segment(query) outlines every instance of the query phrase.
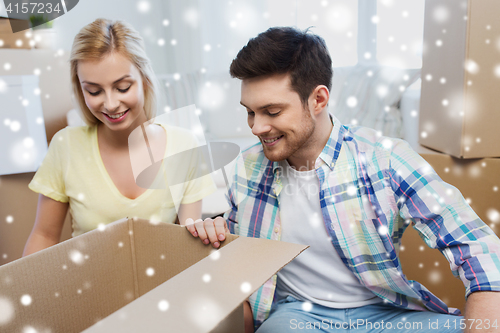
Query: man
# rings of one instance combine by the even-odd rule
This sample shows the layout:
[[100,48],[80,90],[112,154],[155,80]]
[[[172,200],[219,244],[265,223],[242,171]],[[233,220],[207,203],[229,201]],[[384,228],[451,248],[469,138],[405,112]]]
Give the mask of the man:
[[351,128],[343,125],[327,111],[332,75],[331,60],[322,37],[292,28],[272,28],[252,39],[240,51],[230,66],[231,75],[242,80],[241,103],[248,111],[248,125],[261,142],[242,152],[248,180],[236,170],[229,194],[231,209],[223,218],[200,220],[187,227],[193,235],[201,238],[204,243],[219,247],[227,228],[234,234],[307,244],[311,246],[250,297],[245,309],[246,325],[251,332],[253,323],[260,333],[308,329],[370,331],[393,329],[400,331],[459,331],[463,329],[457,309],[450,308],[418,282],[409,282],[403,274],[398,256],[403,232],[410,222],[430,247],[438,249],[446,256],[454,273],[464,282],[468,299],[465,319],[471,319],[466,326],[488,331],[500,327],[500,316],[495,309],[500,302],[500,241],[469,207],[457,189],[443,182],[426,162],[403,141],[379,136],[374,130],[361,127]]

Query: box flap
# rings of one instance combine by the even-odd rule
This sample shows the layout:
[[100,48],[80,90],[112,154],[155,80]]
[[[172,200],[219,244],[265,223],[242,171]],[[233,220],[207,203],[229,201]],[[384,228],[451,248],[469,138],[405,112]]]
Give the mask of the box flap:
[[[163,223],[153,223],[148,220],[135,218],[129,220],[132,239],[134,269],[138,285],[138,293],[135,298],[139,297],[208,256],[215,250],[212,246],[205,245],[197,238],[191,236],[185,228],[179,225]],[[239,236],[228,234],[225,241],[221,246],[226,246]]]
[[79,332],[117,310],[134,299],[133,287],[134,285],[128,227],[125,219],[109,225],[103,230],[95,230],[7,264],[0,266],[0,299],[3,311],[11,314],[9,318],[4,316],[0,326],[0,332],[21,332],[28,331],[47,332]]
[[[247,298],[280,269],[287,264],[303,251],[308,246],[269,240],[243,237],[239,237],[219,250],[214,252],[210,256],[205,258],[111,315],[85,331],[86,333],[109,332],[133,333],[140,332],[163,332],[167,330],[173,332],[209,332],[215,328],[217,324],[229,315]],[[186,232],[184,238],[188,239],[192,237]]]

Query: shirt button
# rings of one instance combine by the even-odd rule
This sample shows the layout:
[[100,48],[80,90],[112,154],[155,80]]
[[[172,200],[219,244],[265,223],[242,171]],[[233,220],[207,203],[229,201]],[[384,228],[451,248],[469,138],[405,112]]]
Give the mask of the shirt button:
[[279,231],[279,227],[275,227],[274,230],[275,233],[278,233]]
[[263,300],[264,304],[268,304],[270,302],[266,299]]

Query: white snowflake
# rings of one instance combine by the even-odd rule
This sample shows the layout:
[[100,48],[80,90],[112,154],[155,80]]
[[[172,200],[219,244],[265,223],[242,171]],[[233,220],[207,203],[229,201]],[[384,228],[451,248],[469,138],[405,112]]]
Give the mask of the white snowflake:
[[382,235],[386,235],[388,233],[388,229],[387,227],[382,225],[382,227],[381,225],[378,229],[379,234]]
[[353,96],[351,96],[347,98],[346,103],[348,107],[352,108],[356,107],[356,106],[358,103],[357,98]]
[[353,196],[357,194],[357,189],[356,187],[351,185],[352,186],[348,186],[347,190],[347,194],[350,196]]
[[384,139],[386,140],[383,140],[382,144],[385,149],[391,149],[393,145],[393,144],[392,140],[388,139]]
[[251,284],[248,282],[243,282],[240,287],[240,289],[243,293],[247,293],[251,291]]
[[152,276],[156,273],[155,272],[154,268],[150,267],[146,269],[146,275],[148,276]]
[[193,7],[189,8],[184,12],[183,18],[186,23],[192,28],[194,29],[198,27],[199,22],[199,18],[200,16],[197,9]]
[[220,259],[220,251],[218,251],[214,249],[213,249],[210,255],[209,254],[210,259],[214,260],[215,261],[219,259]]
[[431,282],[432,283],[436,284],[442,281],[442,276],[440,272],[435,270],[429,273],[429,279]]
[[500,78],[500,65],[497,65],[494,69],[494,73],[497,78]]
[[32,297],[30,295],[26,294],[22,296],[20,300],[22,305],[27,306],[31,305],[32,301]]
[[39,333],[38,330],[37,330],[31,326],[25,326],[22,333]]
[[493,208],[489,209],[488,209],[486,214],[488,218],[491,222],[496,223],[500,221],[500,215],[499,211]]
[[443,6],[439,6],[434,9],[433,16],[434,20],[435,20],[439,23],[443,23],[447,21],[449,19],[450,13],[447,7]]
[[16,121],[11,121],[10,124],[10,128],[12,132],[18,132],[21,128],[21,124],[20,122],[15,120]]
[[472,74],[476,74],[478,73],[480,69],[478,64],[473,60],[471,59],[467,59],[464,64],[466,71],[467,71]]
[[83,255],[80,251],[76,250],[71,250],[69,253],[69,257],[72,262],[78,265],[79,265],[83,264],[84,260],[84,256]]
[[354,19],[358,17],[351,10],[351,9],[341,4],[336,4],[331,6],[326,15],[327,16],[326,21],[328,24],[329,28],[338,33],[347,31],[354,26],[355,21]]
[[158,304],[158,307],[160,311],[164,312],[168,310],[169,306],[169,305],[168,301],[164,300],[160,300]]
[[389,90],[387,86],[385,85],[379,85],[376,90],[377,95],[381,98],[385,97],[388,94]]
[[310,302],[307,301],[302,303],[302,310],[308,312],[310,312],[311,311],[313,306],[311,302]]
[[141,13],[146,13],[150,11],[151,7],[150,1],[142,0],[137,3],[137,10]]

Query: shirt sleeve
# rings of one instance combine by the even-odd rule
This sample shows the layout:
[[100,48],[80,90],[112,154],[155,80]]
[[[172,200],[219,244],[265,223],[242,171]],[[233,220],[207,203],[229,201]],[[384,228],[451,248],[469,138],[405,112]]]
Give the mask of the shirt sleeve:
[[224,217],[226,220],[229,230],[231,234],[239,234],[239,227],[237,219],[238,215],[238,188],[239,174],[238,169],[239,165],[238,161],[241,161],[241,155],[239,155],[236,162],[231,168],[232,173],[228,177],[230,182],[228,191],[225,196],[230,208],[227,212],[224,213]]
[[65,137],[63,130],[55,134],[48,148],[47,154],[32,180],[28,186],[32,191],[39,193],[54,200],[65,203],[69,201],[67,194],[66,196],[64,177],[65,167],[64,162],[67,156]]
[[471,292],[480,291],[500,291],[500,240],[495,234],[477,215],[467,203],[458,189],[442,180],[428,163],[410,147],[407,142],[400,140],[394,140],[394,144],[391,152],[388,173],[389,180],[400,215],[404,219],[412,219],[414,227],[429,247],[439,249],[450,263],[451,269],[454,275],[460,277],[466,288],[466,298]]

